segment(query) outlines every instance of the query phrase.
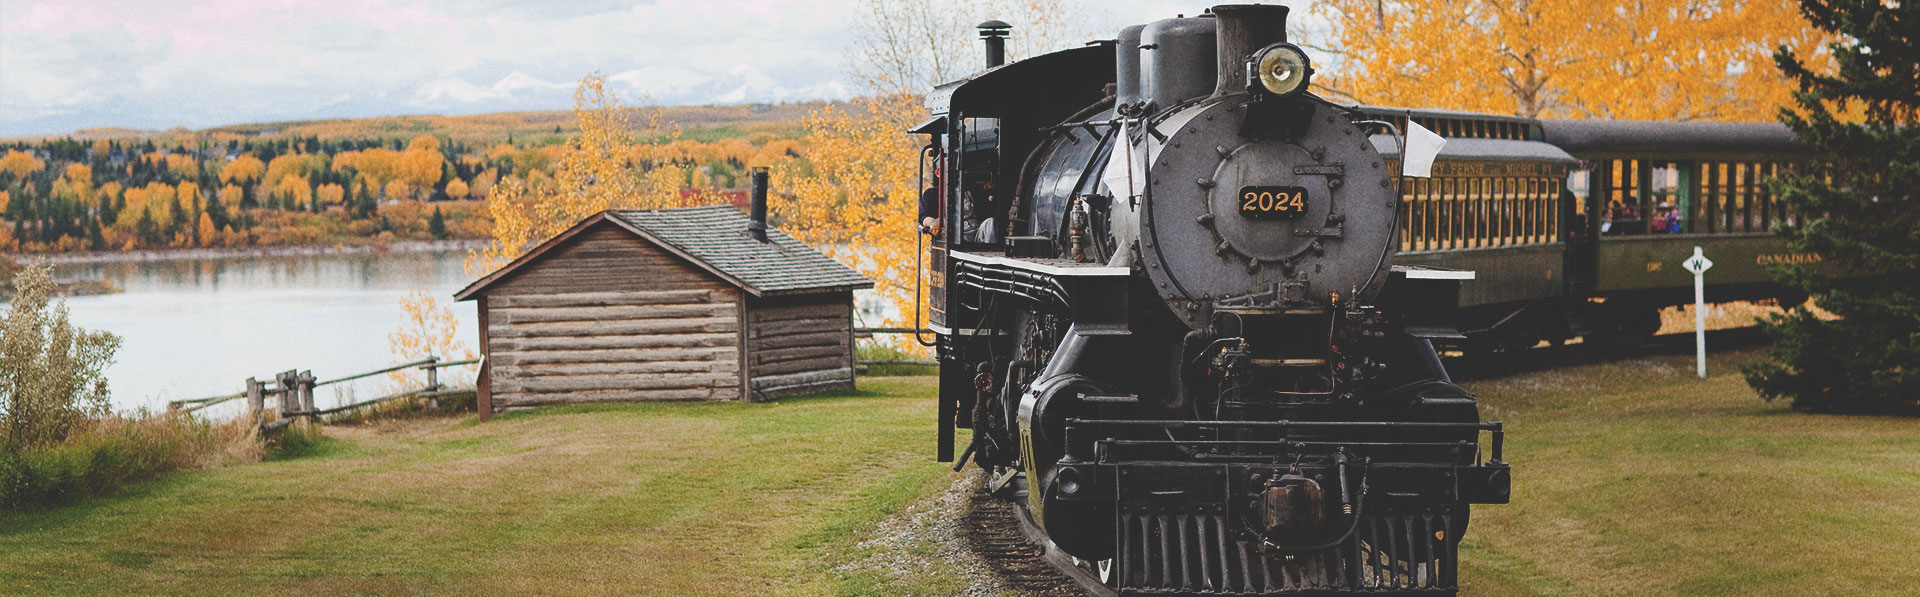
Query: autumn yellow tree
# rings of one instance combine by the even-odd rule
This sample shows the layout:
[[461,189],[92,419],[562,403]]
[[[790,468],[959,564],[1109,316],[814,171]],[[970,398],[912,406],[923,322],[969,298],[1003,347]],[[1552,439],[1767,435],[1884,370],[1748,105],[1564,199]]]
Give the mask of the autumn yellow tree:
[[196,213],[204,210],[203,198],[198,184],[192,181],[181,181],[176,188],[176,195],[180,200],[182,207]]
[[555,235],[590,215],[606,209],[663,207],[677,204],[684,171],[667,165],[675,161],[662,150],[660,155],[647,154],[656,166],[644,172],[637,172],[628,146],[637,132],[658,132],[661,126],[657,110],[648,115],[623,105],[619,97],[606,87],[606,77],[596,74],[582,79],[575,93],[575,113],[581,132],[561,145],[550,178],[521,171],[494,184],[485,202],[494,221],[494,239],[487,247],[469,254],[468,272],[478,275],[503,265],[528,248]]
[[174,212],[176,189],[171,185],[159,182],[151,182],[144,187],[145,195],[144,205],[151,208],[156,223],[164,227],[176,222],[179,215]]
[[[981,3],[952,0],[861,0],[855,20],[857,42],[849,70],[869,95],[855,101],[849,109],[827,108],[809,115],[802,140],[790,146],[770,144],[755,155],[760,164],[773,166],[784,198],[771,206],[788,232],[826,251],[876,281],[875,291],[890,308],[886,320],[862,322],[867,325],[905,326],[924,319],[926,273],[915,217],[919,188],[916,156],[921,141],[904,131],[926,115],[920,97],[935,85],[953,80],[982,68],[975,25],[991,18],[1014,24],[1008,58],[1017,60],[1068,46],[1078,31],[1069,17],[1081,13],[1075,0],[989,0]],[[901,349],[918,350],[906,337],[876,338]],[[800,159],[786,159],[789,151],[800,154]]]
[[342,203],[345,197],[345,188],[338,184],[334,183],[325,183],[315,189],[315,197],[322,206],[329,206],[338,205]]
[[[417,290],[409,293],[401,302],[402,322],[388,337],[391,351],[397,362],[409,362],[432,356],[444,360],[466,360],[476,357],[471,348],[458,337],[458,318],[429,291]],[[422,375],[418,370],[410,369],[392,372],[389,377],[394,389],[419,387],[422,382],[414,379]],[[470,370],[443,370],[439,383],[451,385],[470,385],[473,380]]]
[[1326,0],[1314,5],[1333,25],[1332,39],[1313,44],[1322,62],[1339,64],[1316,78],[1316,88],[1333,99],[1383,105],[1506,113],[1527,117],[1688,120],[1771,120],[1778,106],[1789,103],[1791,88],[1771,67],[1771,53],[1779,44],[1810,51],[1824,41],[1802,21],[1794,4],[1778,0],[1649,0],[1631,3],[1588,2],[1583,0],[1452,1],[1448,0]]
[[288,176],[304,177],[316,166],[314,157],[303,154],[285,154],[274,157],[268,164],[261,180],[277,186]]
[[67,166],[63,173],[64,178],[77,189],[90,188],[92,179],[92,171],[90,167],[81,163],[72,163]]
[[221,170],[219,176],[222,182],[229,182],[238,184],[243,186],[261,180],[267,166],[259,159],[251,154],[244,154],[228,162]]
[[452,178],[447,184],[444,190],[445,194],[450,198],[456,200],[464,200],[468,195],[470,190],[467,183],[458,178]]
[[206,213],[202,212],[194,230],[196,242],[201,246],[207,246],[216,244],[218,242],[219,232],[212,221],[211,217]]
[[176,176],[183,178],[195,176],[199,173],[199,164],[192,156],[180,154],[167,154],[165,158],[167,169]]
[[[782,159],[773,164],[773,177],[782,193],[770,207],[786,231],[812,246],[827,251],[876,282],[875,291],[890,305],[895,316],[886,321],[867,321],[865,325],[904,326],[912,322],[923,298],[925,281],[915,220],[918,192],[916,162],[918,142],[905,132],[909,122],[920,114],[916,103],[897,96],[863,98],[855,107],[845,109],[829,107],[813,113],[805,122],[805,144],[800,159]],[[897,342],[898,348],[909,348],[903,337],[878,341]]]
[[360,151],[348,163],[358,171],[373,187],[384,187],[387,183],[400,177],[402,172],[401,161],[401,153],[388,149],[375,147]]
[[45,164],[31,153],[17,150],[8,150],[4,157],[0,157],[0,172],[10,173],[16,178],[22,178],[45,168]]
[[408,149],[401,153],[398,162],[398,176],[407,182],[408,188],[422,192],[430,191],[442,177],[446,162],[440,151],[440,144],[437,138],[427,135],[415,137],[410,143]]
[[229,183],[222,186],[220,190],[218,199],[224,207],[226,207],[229,213],[237,213],[240,207],[240,203],[244,194],[242,188],[236,184]]
[[294,174],[290,174],[280,179],[274,188],[274,192],[282,198],[288,205],[288,209],[296,210],[303,209],[312,202],[313,190],[304,176]]

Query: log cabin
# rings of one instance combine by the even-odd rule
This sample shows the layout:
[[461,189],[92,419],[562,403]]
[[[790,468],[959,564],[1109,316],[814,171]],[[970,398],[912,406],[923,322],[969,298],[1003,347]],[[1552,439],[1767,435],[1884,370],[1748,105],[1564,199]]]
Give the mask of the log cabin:
[[852,291],[873,286],[873,282],[839,262],[729,205],[647,210],[610,210],[595,214],[458,292],[454,299],[476,301],[484,358],[477,397],[482,418],[515,407],[606,401],[719,400],[755,401],[854,386]]

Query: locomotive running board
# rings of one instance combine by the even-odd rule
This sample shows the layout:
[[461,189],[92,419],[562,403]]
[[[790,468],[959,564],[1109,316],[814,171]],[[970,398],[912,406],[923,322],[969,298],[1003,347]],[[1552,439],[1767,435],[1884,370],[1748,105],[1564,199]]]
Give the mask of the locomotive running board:
[[1129,267],[1041,258],[1011,258],[1006,256],[956,251],[950,254],[952,261],[950,274],[956,287],[970,288],[981,292],[994,293],[1043,304],[1056,304],[1070,310],[1073,323],[1082,335],[1129,335],[1128,285],[1133,272]]

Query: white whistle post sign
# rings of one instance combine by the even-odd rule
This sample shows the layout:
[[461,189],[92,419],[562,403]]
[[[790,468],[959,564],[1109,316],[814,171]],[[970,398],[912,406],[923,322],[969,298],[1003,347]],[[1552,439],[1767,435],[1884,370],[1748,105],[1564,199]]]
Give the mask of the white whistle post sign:
[[1705,320],[1706,316],[1704,297],[1704,273],[1713,266],[1713,262],[1705,257],[1701,247],[1696,246],[1692,256],[1683,262],[1683,268],[1694,274],[1696,330],[1697,373],[1700,378],[1706,378]]

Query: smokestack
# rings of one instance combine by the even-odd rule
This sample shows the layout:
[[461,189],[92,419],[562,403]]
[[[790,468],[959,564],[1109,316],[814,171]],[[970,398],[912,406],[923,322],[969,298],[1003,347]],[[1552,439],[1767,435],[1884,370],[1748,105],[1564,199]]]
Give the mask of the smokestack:
[[989,69],[1004,65],[1006,61],[1005,41],[1010,34],[1011,25],[999,20],[990,20],[977,26],[980,32],[981,39],[985,41],[985,67]]
[[767,233],[767,213],[768,169],[764,166],[758,166],[753,168],[751,176],[751,194],[749,214],[750,220],[747,230],[750,237],[762,243],[770,242]]
[[1279,5],[1224,5],[1211,8],[1218,22],[1216,59],[1217,63],[1216,96],[1246,91],[1247,79],[1246,62],[1251,54],[1269,45],[1287,41],[1285,27],[1289,9]]

